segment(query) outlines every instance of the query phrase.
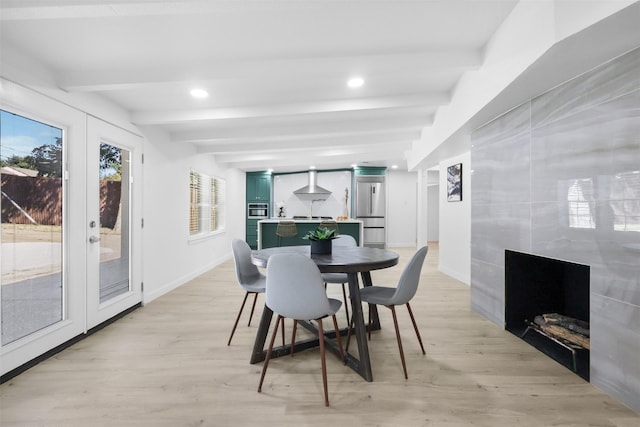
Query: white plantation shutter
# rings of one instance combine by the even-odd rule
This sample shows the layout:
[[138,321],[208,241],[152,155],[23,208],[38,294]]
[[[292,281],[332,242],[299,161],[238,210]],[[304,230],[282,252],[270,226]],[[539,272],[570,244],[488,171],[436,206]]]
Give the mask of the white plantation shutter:
[[212,205],[211,210],[212,214],[211,231],[215,231],[224,230],[225,226],[225,215],[226,185],[225,181],[219,178],[211,178],[212,190]]
[[189,232],[191,236],[206,235],[218,231],[224,230],[225,204],[225,181],[219,178],[206,175],[192,170],[190,173],[190,201]]
[[191,171],[190,174],[190,201],[189,224],[189,234],[192,235],[200,233],[199,224],[199,216],[200,194],[200,177],[197,172]]

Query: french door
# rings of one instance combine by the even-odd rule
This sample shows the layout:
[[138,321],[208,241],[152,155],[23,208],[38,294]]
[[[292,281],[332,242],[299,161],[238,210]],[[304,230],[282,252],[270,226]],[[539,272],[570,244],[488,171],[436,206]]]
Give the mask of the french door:
[[87,331],[127,309],[141,302],[141,235],[142,141],[139,136],[92,117],[80,111],[2,79],[0,86],[0,155],[2,159],[2,195],[0,206],[2,210],[0,300],[1,337],[0,342],[0,375],[4,375]]
[[46,97],[3,80],[0,85],[0,110],[1,153],[4,164],[2,170],[2,227],[0,234],[2,249],[2,276],[0,280],[0,312],[2,320],[2,339],[0,343],[0,374],[5,374],[86,331],[85,297],[86,273],[84,229],[72,226],[84,222],[85,176],[86,172],[85,163],[86,118],[83,113]]
[[142,141],[138,136],[90,116],[87,123],[87,219],[86,223],[87,247],[87,324],[88,330],[142,301],[142,283],[140,271],[141,261],[141,210],[140,206],[142,181],[141,173]]

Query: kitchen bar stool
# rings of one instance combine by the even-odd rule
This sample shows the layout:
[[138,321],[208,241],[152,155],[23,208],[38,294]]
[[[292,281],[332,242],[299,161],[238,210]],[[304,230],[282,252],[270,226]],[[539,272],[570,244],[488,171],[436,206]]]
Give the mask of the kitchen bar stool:
[[293,237],[297,236],[297,227],[295,221],[279,221],[276,230],[276,234],[278,237],[278,246],[281,246],[281,241],[282,237]]
[[338,233],[339,235],[339,231],[338,226],[336,221],[332,221],[324,220],[320,222],[319,227],[320,228],[325,228],[329,230],[333,230],[337,236]]

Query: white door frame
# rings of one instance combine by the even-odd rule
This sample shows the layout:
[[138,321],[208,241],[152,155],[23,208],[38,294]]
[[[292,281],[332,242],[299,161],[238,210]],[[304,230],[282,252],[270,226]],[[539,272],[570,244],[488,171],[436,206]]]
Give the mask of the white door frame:
[[[86,241],[87,277],[87,327],[90,329],[111,318],[142,301],[141,255],[142,201],[142,138],[132,133],[117,127],[94,117],[88,116],[87,121],[87,212],[85,226],[87,237]],[[128,150],[131,154],[131,178],[129,183],[122,182],[122,185],[130,185],[131,195],[129,222],[130,237],[129,242],[129,260],[130,272],[129,279],[130,287],[129,291],[100,304],[100,242],[90,243],[91,236],[99,236],[99,226],[100,222],[99,211],[99,147],[102,142]],[[92,227],[93,222],[98,227]]]

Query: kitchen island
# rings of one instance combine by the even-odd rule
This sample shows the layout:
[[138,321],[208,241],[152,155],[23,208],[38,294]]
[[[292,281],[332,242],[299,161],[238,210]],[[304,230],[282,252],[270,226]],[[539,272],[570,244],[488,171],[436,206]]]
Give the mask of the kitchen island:
[[[323,219],[272,218],[258,221],[257,225],[258,241],[258,249],[263,249],[273,247],[284,246],[309,245],[309,241],[301,238],[311,230],[315,230]],[[359,220],[348,219],[346,220],[336,221],[339,230],[339,234],[347,234],[353,236],[356,240],[359,246],[362,246],[363,226],[363,222]],[[276,234],[276,230],[278,223],[282,220],[295,221],[298,235],[294,237],[285,237],[280,239],[280,245]]]

